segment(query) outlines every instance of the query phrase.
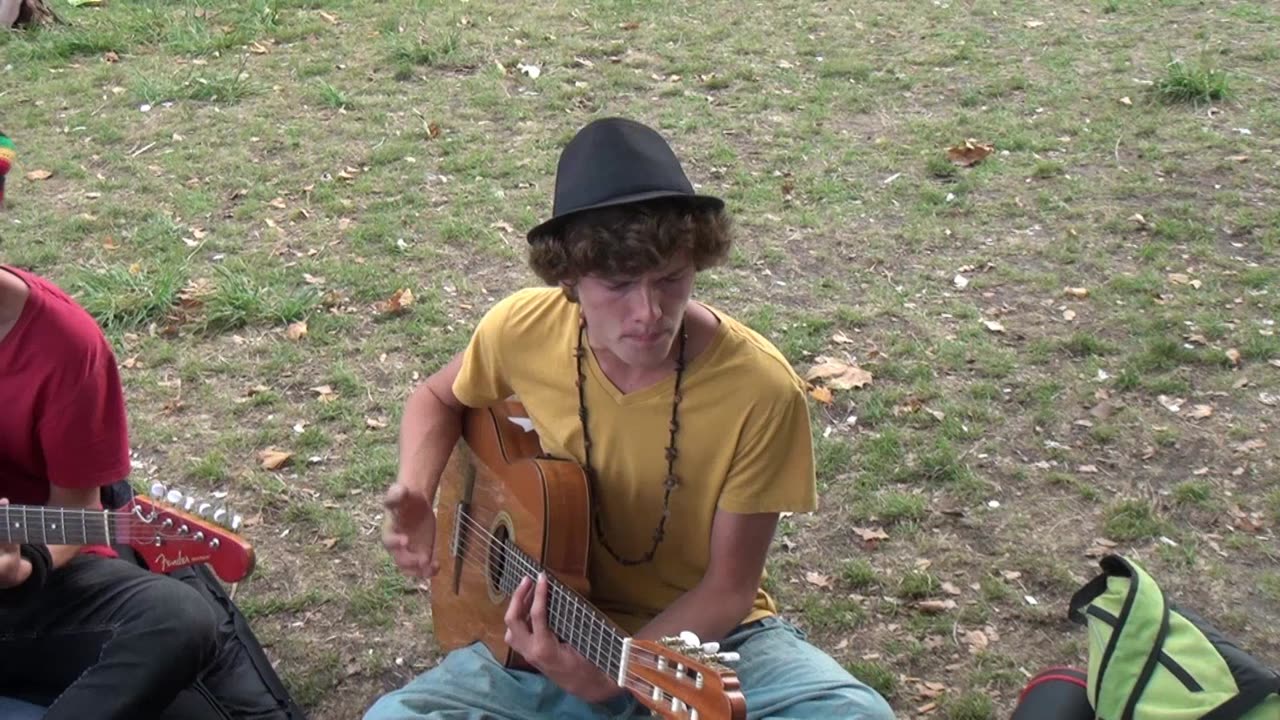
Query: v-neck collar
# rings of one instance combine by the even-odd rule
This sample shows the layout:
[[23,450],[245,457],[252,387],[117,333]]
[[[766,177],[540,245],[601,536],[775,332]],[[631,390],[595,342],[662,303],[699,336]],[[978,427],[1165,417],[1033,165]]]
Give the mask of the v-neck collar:
[[[595,381],[612,399],[618,406],[629,406],[646,403],[658,396],[670,396],[674,390],[675,372],[671,372],[661,380],[646,387],[626,394],[609,378],[600,365],[593,349],[589,341],[584,343],[587,358],[588,372]],[[727,332],[726,323],[714,310],[703,304],[717,319],[715,334],[709,344],[691,362],[687,363],[685,371],[685,383],[696,370],[707,362],[707,358],[717,351]]]

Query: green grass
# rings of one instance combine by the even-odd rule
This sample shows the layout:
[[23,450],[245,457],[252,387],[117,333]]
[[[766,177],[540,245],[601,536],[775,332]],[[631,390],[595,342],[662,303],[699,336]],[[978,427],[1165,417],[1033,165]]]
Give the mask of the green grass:
[[1189,64],[1179,60],[1173,60],[1165,67],[1165,75],[1157,80],[1153,88],[1158,98],[1167,103],[1198,102],[1206,102],[1226,99],[1230,94],[1229,76],[1224,70],[1212,67],[1204,62]]
[[1119,541],[1133,541],[1151,538],[1165,532],[1165,523],[1158,516],[1150,504],[1136,500],[1125,500],[1114,504],[1107,509],[1104,530],[1108,538]]
[[[261,567],[236,589],[279,671],[316,720],[358,717],[376,697],[439,661],[428,592],[393,572],[377,539],[383,492],[397,474],[400,415],[407,392],[464,346],[482,312],[510,290],[538,282],[523,266],[524,232],[550,212],[558,148],[588,119],[625,114],[662,129],[694,184],[727,200],[737,235],[727,263],[699,276],[697,299],[768,337],[801,376],[820,357],[855,362],[875,375],[868,386],[810,402],[819,510],[786,518],[786,541],[770,561],[770,588],[815,644],[867,675],[905,717],[925,703],[902,678],[948,679],[932,717],[997,715],[1012,705],[1017,673],[1072,643],[1055,639],[1063,602],[1080,582],[1082,552],[1102,536],[1143,555],[1188,606],[1232,608],[1233,636],[1263,657],[1276,656],[1280,609],[1263,587],[1217,583],[1275,563],[1265,536],[1229,528],[1234,508],[1280,526],[1280,495],[1274,488],[1280,410],[1257,399],[1280,391],[1270,360],[1280,359],[1280,214],[1265,201],[1280,194],[1280,176],[1266,170],[1280,102],[1277,15],[1267,4],[1105,1],[1042,7],[993,3],[704,3],[671,9],[638,2],[515,5],[487,0],[395,6],[359,0],[210,0],[184,5],[141,0],[81,8],[59,5],[66,25],[0,35],[5,127],[20,155],[7,183],[0,260],[33,268],[68,289],[106,329],[126,387],[133,450],[154,474],[201,493],[220,491],[245,516]],[[984,654],[938,650],[925,640],[992,624],[1001,640]],[[946,150],[971,138],[997,150],[972,168],[953,165]],[[948,599],[941,577],[961,590],[956,609],[931,616],[896,604]],[[269,446],[295,453],[290,466],[268,472],[257,458]],[[405,313],[388,315],[380,304],[405,287],[417,298]],[[802,567],[830,573],[829,589],[805,583]],[[852,529],[883,529],[890,539],[865,543]],[[1189,419],[1190,406],[1213,404],[1211,418]],[[1159,395],[1184,401],[1177,416],[1160,405]],[[1223,555],[1197,539],[1215,533]]]

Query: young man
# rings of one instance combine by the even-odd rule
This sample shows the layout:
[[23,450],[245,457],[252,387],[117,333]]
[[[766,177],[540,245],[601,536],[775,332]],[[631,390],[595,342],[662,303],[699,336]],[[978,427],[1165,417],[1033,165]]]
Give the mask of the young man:
[[[199,673],[216,655],[218,626],[214,610],[191,586],[118,558],[112,547],[20,544],[6,531],[0,539],[0,718],[23,718],[120,720],[165,717],[228,718],[192,687]],[[0,266],[0,463],[0,504],[101,508],[101,488],[127,477],[131,469],[125,405],[113,354],[94,319],[48,280],[12,267]]]
[[[654,639],[689,631],[741,656],[733,666],[742,684],[750,718],[892,718],[887,703],[779,617],[773,599],[760,588],[765,560],[780,512],[814,510],[817,497],[805,385],[770,342],[719,310],[691,299],[695,274],[725,259],[731,245],[730,224],[720,199],[695,194],[675,155],[658,133],[634,121],[612,118],[589,123],[565,148],[558,165],[553,217],[529,232],[531,266],[551,287],[520,290],[500,302],[483,317],[467,349],[415,390],[404,408],[399,476],[388,492],[385,543],[401,570],[426,579],[436,572],[433,503],[442,470],[460,434],[461,413],[518,395],[549,454],[578,461],[592,480],[596,508],[590,570],[594,604],[637,638]],[[505,670],[480,643],[453,652],[437,667],[374,703],[366,720],[449,717],[556,718],[629,717],[644,708],[569,646],[558,642],[546,627],[546,582],[524,583],[513,595],[506,618],[506,641],[541,672]]]

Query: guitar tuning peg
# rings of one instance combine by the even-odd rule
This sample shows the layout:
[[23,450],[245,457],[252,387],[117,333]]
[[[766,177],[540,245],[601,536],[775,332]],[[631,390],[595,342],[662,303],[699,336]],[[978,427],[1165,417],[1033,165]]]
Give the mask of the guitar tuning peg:
[[201,517],[208,518],[212,512],[212,504],[205,502],[201,502],[197,509],[197,514]]
[[183,498],[183,494],[175,489],[173,490],[168,490],[165,495],[166,501],[170,504],[176,506],[180,504]]
[[681,632],[679,635],[679,640],[688,648],[693,649],[700,648],[702,644],[698,637],[695,633],[686,630]]
[[213,513],[212,520],[220,525],[224,524],[228,516],[228,510],[224,507],[220,507]]
[[237,514],[232,517],[230,525],[230,530],[236,531],[240,528],[243,523],[243,518]]
[[702,644],[701,651],[711,655],[716,655],[719,651],[720,643],[716,642],[707,642]]
[[716,655],[717,659],[724,663],[728,664],[738,662],[740,659],[740,654],[736,652],[723,652]]
[[189,512],[193,510],[198,499],[193,496],[188,496],[185,501],[183,505],[183,509]]
[[167,488],[163,483],[155,482],[150,486],[150,496],[156,499],[162,499],[166,497],[167,493]]

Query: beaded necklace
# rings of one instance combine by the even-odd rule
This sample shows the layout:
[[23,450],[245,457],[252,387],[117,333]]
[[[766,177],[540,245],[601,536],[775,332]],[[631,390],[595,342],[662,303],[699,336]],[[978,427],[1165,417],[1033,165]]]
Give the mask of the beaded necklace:
[[[653,543],[650,549],[639,559],[622,558],[612,547],[605,536],[597,503],[593,511],[595,532],[602,545],[621,565],[638,565],[652,560],[658,546],[665,537],[665,524],[670,514],[670,494],[680,483],[680,479],[674,472],[674,465],[678,455],[676,447],[676,435],[679,428],[678,411],[682,398],[681,385],[686,360],[687,332],[682,321],[679,332],[679,349],[676,365],[676,372],[670,424],[670,440],[665,452],[667,471],[663,483],[665,488],[662,514],[652,537]],[[575,353],[578,377],[577,384],[579,399],[579,416],[582,428],[585,458],[585,472],[594,492],[599,496],[597,488],[597,474],[591,462],[592,441],[588,427],[588,414],[585,401],[585,390],[586,380],[583,364],[585,353],[584,338],[586,323],[584,317],[579,324],[578,341]]]

